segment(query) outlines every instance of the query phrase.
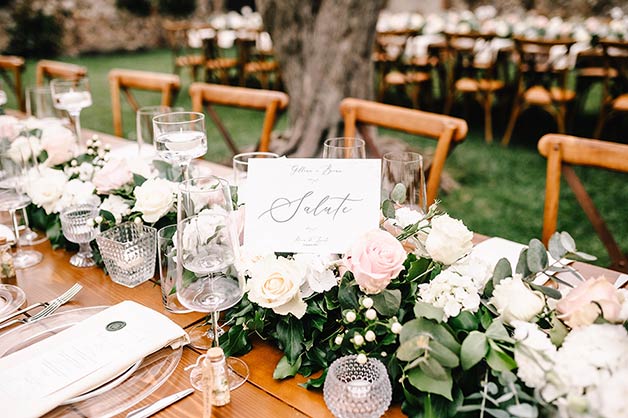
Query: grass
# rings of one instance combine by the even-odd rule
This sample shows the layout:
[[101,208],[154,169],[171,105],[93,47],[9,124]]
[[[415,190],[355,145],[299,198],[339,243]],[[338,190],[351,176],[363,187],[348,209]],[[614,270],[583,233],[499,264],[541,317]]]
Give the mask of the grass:
[[[482,115],[475,106],[468,117],[470,130],[467,140],[456,148],[448,160],[445,169],[461,186],[441,198],[443,206],[452,216],[462,219],[471,230],[492,236],[499,236],[523,243],[534,237],[540,237],[543,212],[546,161],[536,152],[536,142],[543,133],[555,130],[549,117],[541,112],[530,111],[525,113],[518,122],[510,147],[504,148],[495,144],[486,144],[483,139]],[[84,127],[109,133],[113,130],[107,75],[110,68],[124,68],[168,72],[172,70],[170,53],[164,49],[128,54],[87,56],[61,59],[88,67],[94,102],[93,106],[84,110],[81,119]],[[628,200],[628,175],[580,167],[578,173],[623,251],[628,251],[628,222],[626,207]],[[562,182],[558,230],[567,230],[575,237],[580,249],[600,257],[597,264],[608,265],[609,260],[605,250],[567,185]],[[219,108],[218,112],[237,143],[242,145],[255,144],[261,130],[263,115],[258,112]],[[585,104],[584,111],[575,121],[576,134],[590,137],[599,99],[599,90],[593,90]],[[229,152],[214,126],[208,121],[208,160],[224,161]],[[495,137],[500,140],[510,109],[507,103],[499,102],[494,109]],[[176,104],[187,109],[191,108],[187,88],[190,82],[188,72],[182,75],[183,87]],[[126,105],[123,116],[125,137],[134,138],[134,114]],[[139,103],[147,105],[159,103],[158,93],[143,93],[137,95]],[[432,142],[397,133],[393,134],[419,147],[434,146]],[[24,85],[34,85],[35,62],[28,61]],[[284,129],[287,125],[284,117],[277,128]],[[620,126],[617,130],[621,139],[625,130]],[[10,96],[9,107],[15,107],[14,100]]]

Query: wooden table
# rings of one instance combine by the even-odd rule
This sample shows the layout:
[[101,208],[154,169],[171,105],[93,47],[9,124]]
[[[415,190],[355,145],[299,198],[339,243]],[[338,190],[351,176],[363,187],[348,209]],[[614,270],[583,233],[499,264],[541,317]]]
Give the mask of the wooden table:
[[[64,310],[101,305],[112,305],[125,300],[134,300],[166,315],[182,327],[187,328],[202,320],[203,315],[198,313],[184,314],[171,314],[163,309],[160,287],[151,281],[130,289],[114,283],[98,268],[76,268],[69,264],[70,253],[61,250],[53,251],[48,241],[34,247],[45,255],[41,264],[18,272],[17,284],[27,293],[27,303],[50,300],[63,292],[73,284],[77,282],[83,285],[83,290],[70,302],[60,309]],[[306,390],[297,385],[307,380],[301,376],[279,382],[272,378],[273,370],[282,355],[280,351],[261,340],[256,340],[253,351],[242,357],[250,369],[249,381],[232,393],[232,399],[229,405],[214,409],[214,417],[332,417],[325,404],[321,393]],[[149,404],[165,396],[190,387],[188,372],[183,371],[184,367],[195,362],[199,352],[186,347],[181,361],[170,379],[150,396],[132,409]],[[202,398],[200,393],[195,393],[158,413],[158,417],[197,417],[202,415]],[[603,274],[614,281],[619,273],[577,262],[577,267],[586,278]],[[210,163],[205,163],[217,175],[229,175],[229,168]],[[124,146],[128,142],[101,134],[101,138],[116,147]],[[398,405],[392,407],[384,417],[403,417]],[[486,237],[476,235],[476,242],[483,241]],[[84,416],[77,411],[76,417]]]

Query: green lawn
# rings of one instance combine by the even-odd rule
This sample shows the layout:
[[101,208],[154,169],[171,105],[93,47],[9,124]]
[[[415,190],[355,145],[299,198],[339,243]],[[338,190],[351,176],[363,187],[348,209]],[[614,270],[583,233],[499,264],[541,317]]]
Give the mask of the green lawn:
[[[521,242],[540,236],[542,221],[545,179],[545,160],[536,152],[536,142],[541,135],[554,129],[548,117],[540,112],[529,111],[521,117],[509,148],[484,143],[481,113],[474,109],[469,116],[471,129],[467,140],[456,148],[448,160],[445,169],[461,186],[441,197],[444,207],[453,216],[463,219],[470,229],[488,235],[495,235]],[[170,52],[162,50],[128,54],[102,55],[63,59],[88,67],[94,101],[94,105],[82,113],[82,125],[87,128],[112,133],[112,120],[107,79],[107,73],[112,68],[125,68],[167,72],[171,71]],[[589,169],[578,169],[578,173],[624,251],[628,251],[628,222],[626,206],[628,202],[628,175]],[[608,265],[608,258],[603,247],[567,185],[563,183],[559,217],[559,229],[569,231],[575,237],[580,249],[598,256],[600,265]],[[263,115],[257,112],[226,109],[217,109],[239,145],[252,144],[257,140],[261,127]],[[595,90],[587,102],[584,113],[575,118],[576,133],[590,137],[597,110]],[[208,160],[225,161],[228,151],[214,127],[208,122]],[[509,108],[508,103],[498,102],[495,108],[495,135],[498,141],[504,130]],[[190,104],[187,88],[190,82],[188,73],[184,73],[182,90],[176,104],[189,110]],[[126,137],[134,137],[134,114],[127,105],[123,118]],[[144,105],[156,104],[160,101],[157,93],[138,94],[138,101]],[[34,83],[35,62],[29,60],[25,77],[27,86]],[[423,147],[433,145],[423,140],[397,134],[411,144]],[[624,129],[620,126],[615,132],[625,141]],[[286,126],[286,120],[281,120],[279,130]],[[16,107],[11,96],[8,107]]]

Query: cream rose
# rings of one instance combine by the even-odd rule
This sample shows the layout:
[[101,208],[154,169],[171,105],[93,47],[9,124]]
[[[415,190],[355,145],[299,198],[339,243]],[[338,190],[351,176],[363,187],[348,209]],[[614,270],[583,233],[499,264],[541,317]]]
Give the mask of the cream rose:
[[27,189],[27,193],[34,204],[43,208],[47,214],[54,212],[57,203],[62,196],[67,182],[67,177],[61,170],[57,170],[41,167],[40,175],[30,180]]
[[112,159],[105,164],[101,169],[94,174],[92,181],[99,194],[108,193],[125,185],[133,180],[133,176],[125,160],[116,159]]
[[545,305],[545,299],[541,293],[533,291],[523,283],[520,274],[513,277],[505,278],[495,287],[492,298],[489,300],[497,310],[504,321],[509,324],[516,320],[528,322],[532,320],[535,316],[542,312]]
[[48,166],[52,166],[64,163],[71,159],[73,156],[76,145],[75,140],[75,136],[72,131],[60,125],[53,124],[46,127],[42,130],[41,141],[42,148],[47,152],[48,156],[46,163]]
[[273,254],[254,264],[251,276],[247,283],[247,287],[249,300],[264,308],[270,308],[276,313],[282,315],[292,314],[297,318],[302,318],[308,305],[301,298],[300,287],[304,279],[304,270],[294,261],[282,257],[276,258]]
[[404,268],[403,263],[406,257],[406,253],[401,243],[391,233],[378,229],[368,232],[357,241],[345,255],[344,265],[352,272],[361,290],[368,294],[376,294],[385,289],[392,279],[398,275]]
[[94,185],[90,182],[84,182],[78,179],[71,180],[65,185],[63,194],[55,206],[55,211],[60,212],[65,208],[73,205],[84,204],[89,204],[97,207],[100,203],[100,198],[94,194],[95,190]]
[[592,324],[600,314],[609,322],[619,322],[621,319],[622,303],[619,292],[615,288],[605,277],[599,277],[595,279],[591,278],[582,283],[571,291],[557,303],[556,309],[559,314],[558,318],[564,321],[570,328],[577,328],[586,325]]
[[147,180],[140,186],[136,187],[134,191],[136,202],[133,211],[141,212],[144,221],[151,223],[157,222],[163,216],[171,210],[175,202],[176,184],[164,179],[157,178]]
[[120,223],[123,217],[130,214],[131,210],[130,206],[124,199],[119,196],[115,195],[111,195],[104,200],[100,206],[100,210],[105,210],[109,212],[114,216],[116,223]]
[[471,251],[473,245],[472,243],[473,233],[469,231],[462,221],[454,219],[445,214],[433,218],[431,224],[431,229],[427,237],[425,244],[428,254],[436,261],[447,265],[451,265]]
[[20,136],[11,143],[8,152],[8,154],[11,159],[17,163],[22,163],[34,157],[38,156],[41,151],[41,145],[39,139],[34,136]]

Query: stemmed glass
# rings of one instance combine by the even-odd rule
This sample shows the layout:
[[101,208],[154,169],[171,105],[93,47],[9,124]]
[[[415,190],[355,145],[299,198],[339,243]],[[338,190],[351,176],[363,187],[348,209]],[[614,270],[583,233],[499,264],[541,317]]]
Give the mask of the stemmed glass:
[[323,158],[340,159],[362,159],[366,158],[365,145],[365,141],[359,138],[341,137],[339,138],[331,138],[325,140],[323,150]]
[[55,105],[58,109],[65,110],[71,116],[74,121],[77,138],[77,153],[84,148],[82,140],[80,117],[81,110],[92,105],[92,98],[89,86],[88,77],[74,80],[68,80],[56,79],[51,81],[50,86]]
[[98,233],[98,229],[92,220],[98,215],[99,209],[95,206],[87,204],[69,206],[60,212],[60,217],[63,234],[68,241],[79,244],[79,252],[70,258],[70,264],[77,267],[90,267],[95,265],[93,258],[93,253],[89,243],[95,238]]
[[204,114],[196,112],[172,112],[153,117],[154,139],[154,145],[160,157],[169,162],[179,166],[186,181],[189,177],[188,170],[191,160],[198,157],[204,156],[207,151],[207,144],[204,119]]
[[153,118],[161,114],[183,111],[183,108],[179,107],[159,106],[145,106],[138,109],[136,113],[136,135],[138,146],[138,154],[142,157],[142,151],[147,149],[143,144],[152,144],[154,140]]
[[423,167],[423,159],[420,154],[413,152],[390,152],[383,155],[382,163],[382,171],[381,194],[382,201],[388,199],[394,201],[398,207],[405,207],[421,213],[426,213],[427,208],[426,202],[427,202],[425,178]]
[[279,155],[271,152],[249,152],[235,155],[232,160],[233,167],[234,183],[238,188],[238,203],[245,203],[246,199],[246,182],[248,175],[248,171],[249,161],[254,158],[279,158]]
[[[216,194],[203,194],[201,199],[195,202],[197,208],[203,206],[198,214],[179,220],[177,231],[178,263],[188,271],[177,275],[176,287],[177,297],[182,305],[195,311],[211,313],[213,332],[215,336],[219,335],[218,321],[219,312],[234,306],[243,296],[245,284],[244,277],[234,268],[239,248],[236,223],[233,214],[229,185],[225,180],[213,178],[219,180],[215,185]],[[235,358],[229,358],[228,362],[231,372],[229,377],[231,389],[239,387],[248,378],[248,368],[244,362]],[[191,383],[198,389],[203,391],[201,366],[194,368],[190,375]],[[213,338],[213,346],[219,346],[219,338]],[[194,194],[189,194],[190,199],[194,199]]]
[[53,98],[51,88],[47,87],[28,87],[26,90],[26,108],[27,114],[38,119],[46,119],[48,118],[63,119],[63,115],[62,110],[56,108]]

